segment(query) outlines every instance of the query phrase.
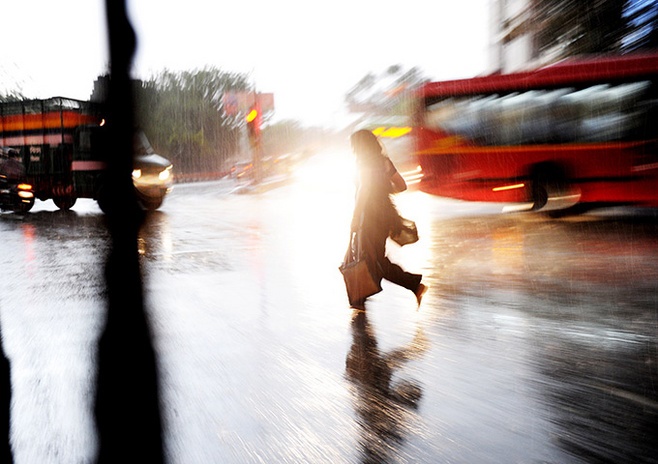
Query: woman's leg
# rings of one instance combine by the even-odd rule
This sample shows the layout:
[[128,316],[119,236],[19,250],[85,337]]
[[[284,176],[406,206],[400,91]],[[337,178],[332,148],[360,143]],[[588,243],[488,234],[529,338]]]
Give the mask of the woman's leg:
[[364,226],[362,233],[362,244],[369,259],[372,269],[378,271],[381,277],[385,279],[410,290],[415,293],[418,289],[422,276],[404,271],[400,266],[392,262],[387,258],[385,249],[388,232],[380,226],[372,226],[368,224]]
[[408,272],[404,270],[398,265],[392,262],[385,256],[379,259],[379,263],[381,267],[382,277],[387,280],[410,290],[415,294],[418,290],[422,279],[422,275]]

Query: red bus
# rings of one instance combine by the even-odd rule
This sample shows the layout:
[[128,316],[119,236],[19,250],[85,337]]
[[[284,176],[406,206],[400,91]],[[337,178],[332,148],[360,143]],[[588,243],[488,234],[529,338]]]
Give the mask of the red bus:
[[568,61],[532,71],[429,83],[419,88],[414,124],[414,151],[424,175],[419,187],[424,191],[436,195],[466,200],[510,203],[511,208],[533,210],[585,209],[603,205],[635,205],[658,206],[658,54],[632,55]]

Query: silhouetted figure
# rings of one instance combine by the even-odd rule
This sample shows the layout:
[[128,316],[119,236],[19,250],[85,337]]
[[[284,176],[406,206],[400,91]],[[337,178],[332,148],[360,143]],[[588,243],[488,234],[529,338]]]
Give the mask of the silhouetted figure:
[[11,183],[19,183],[25,176],[25,168],[21,160],[20,154],[17,149],[9,148],[0,148],[0,175],[7,179]]
[[355,387],[355,407],[361,428],[362,464],[383,464],[389,462],[400,462],[395,454],[404,440],[410,408],[415,410],[422,394],[421,388],[415,383],[408,381],[393,382],[393,373],[407,361],[420,357],[426,349],[426,341],[421,331],[417,332],[413,340],[408,346],[383,354],[378,348],[376,338],[368,322],[365,311],[357,311],[352,320],[353,343],[346,359],[346,375]]
[[[386,255],[386,241],[389,236],[402,228],[402,220],[390,196],[406,190],[406,183],[384,151],[377,137],[371,131],[361,130],[352,134],[350,141],[356,158],[358,171],[358,181],[354,211],[351,226],[352,234],[360,231],[362,245],[371,271],[380,277],[408,289],[414,293],[419,305],[427,287],[421,283],[422,275],[406,272],[398,265],[390,261]],[[352,305],[362,308],[365,301]]]
[[111,238],[111,248],[107,259],[105,273],[108,298],[108,308],[106,324],[99,342],[97,386],[95,414],[99,440],[98,463],[142,462],[147,463],[160,463],[164,461],[163,452],[159,386],[155,358],[148,321],[143,302],[141,273],[137,248],[137,235],[144,216],[137,202],[132,181],[133,123],[132,85],[129,75],[136,39],[126,13],[125,0],[106,0],[110,50],[110,71],[108,107],[109,152],[114,155],[108,158],[108,185],[103,194],[107,205],[106,218]]

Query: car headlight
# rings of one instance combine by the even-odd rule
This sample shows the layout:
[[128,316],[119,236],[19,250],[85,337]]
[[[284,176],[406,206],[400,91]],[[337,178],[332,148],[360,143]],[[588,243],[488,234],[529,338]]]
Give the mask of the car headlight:
[[135,169],[132,171],[132,175],[133,179],[138,179],[142,176],[140,175],[142,174],[141,169]]
[[159,173],[159,176],[158,176],[161,181],[165,181],[169,179],[171,175],[171,171],[172,167],[171,166],[167,168]]

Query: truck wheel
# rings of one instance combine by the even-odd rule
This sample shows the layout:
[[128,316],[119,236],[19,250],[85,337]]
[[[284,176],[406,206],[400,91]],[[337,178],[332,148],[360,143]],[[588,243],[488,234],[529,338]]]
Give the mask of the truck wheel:
[[34,199],[30,200],[32,201],[26,202],[19,202],[16,206],[14,210],[14,212],[22,213],[26,213],[30,211],[34,205]]
[[103,196],[99,196],[97,199],[97,203],[102,212],[107,214],[110,210],[111,206],[110,200]]
[[70,196],[62,196],[60,197],[53,197],[53,201],[57,207],[61,210],[70,210],[75,204],[78,198]]

